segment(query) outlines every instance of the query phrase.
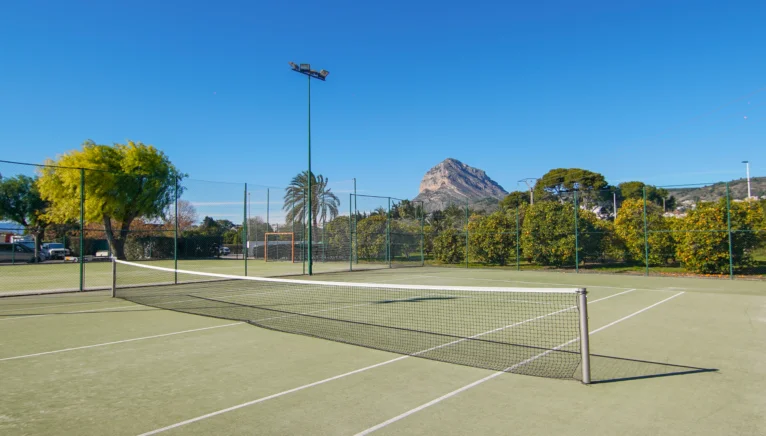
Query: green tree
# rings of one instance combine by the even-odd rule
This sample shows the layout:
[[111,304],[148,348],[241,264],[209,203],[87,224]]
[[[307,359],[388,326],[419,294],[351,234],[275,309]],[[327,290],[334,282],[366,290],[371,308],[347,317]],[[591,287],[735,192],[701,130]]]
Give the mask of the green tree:
[[19,175],[11,178],[0,178],[0,220],[7,220],[15,222],[23,226],[25,231],[34,235],[36,242],[35,251],[37,251],[42,239],[47,223],[43,216],[47,204],[41,197],[36,184],[36,179],[25,175]]
[[513,214],[502,211],[498,211],[486,216],[472,216],[467,226],[469,234],[469,261],[485,264],[505,265],[512,259],[516,259],[516,222],[514,209]]
[[99,145],[87,140],[81,150],[73,150],[61,156],[56,160],[48,160],[37,182],[42,199],[50,203],[43,217],[50,222],[65,222],[79,219],[80,209],[80,171],[71,168],[87,168],[85,188],[85,222],[103,223],[106,237],[114,255],[121,259],[125,258],[124,246],[132,223],[138,217],[149,219],[162,218],[166,209],[174,200],[174,187],[184,176],[172,164],[166,155],[151,145],[129,141],[125,144]]
[[[643,198],[629,198],[622,203],[614,224],[616,234],[624,243],[629,260],[640,262],[644,262],[646,258],[646,250],[644,222],[644,207]],[[646,227],[648,231],[646,237],[649,248],[649,265],[663,265],[675,257],[675,245],[670,230],[671,224],[669,220],[676,218],[664,218],[662,207],[654,203],[647,203],[646,212]]]
[[385,259],[387,237],[386,228],[387,217],[384,215],[372,215],[367,218],[361,220],[357,222],[356,230],[357,252],[358,257],[367,261],[380,260]]
[[324,231],[323,237],[326,244],[326,254],[332,259],[348,259],[351,249],[349,220],[349,216],[339,216],[324,225],[323,231]]
[[530,204],[530,196],[529,192],[515,191],[508,194],[500,203],[501,208],[510,210],[515,209],[524,205]]
[[646,188],[646,194],[647,202],[651,202],[660,206],[663,206],[663,201],[666,209],[671,210],[675,209],[676,201],[674,197],[670,195],[666,189],[657,187],[652,185],[647,185],[639,181],[631,181],[627,182],[619,183],[617,192],[619,193],[621,201],[631,199],[643,199],[644,195],[644,188]]
[[433,239],[433,255],[436,260],[442,263],[460,263],[464,261],[465,249],[465,238],[464,233],[452,228],[447,228],[436,235]]
[[[678,259],[689,271],[706,274],[727,274],[729,270],[729,236],[727,226],[727,209],[725,199],[718,202],[701,202],[683,218],[678,220],[674,228],[677,241],[676,251]],[[763,228],[763,212],[756,202],[731,202],[732,252],[732,261],[735,269],[745,269],[754,266],[752,251],[759,243],[759,229]]]
[[[524,257],[528,260],[541,265],[554,266],[574,265],[576,261],[574,221],[575,223],[574,207],[572,203],[562,203],[550,201],[540,201],[527,208],[521,228],[521,247]],[[578,213],[578,243],[581,262],[589,258],[599,257],[604,234],[596,228],[597,217],[592,212],[580,209]]]
[[534,190],[535,201],[556,199],[562,202],[569,198],[573,192],[578,191],[580,194],[580,200],[587,208],[589,203],[595,202],[604,194],[605,190],[608,186],[604,176],[601,174],[578,168],[557,168],[549,171],[540,178],[535,185]]
[[[328,187],[329,179],[321,175],[317,176],[312,173],[311,177],[312,193],[312,222],[314,227],[318,227],[319,222],[326,222],[333,219],[338,216],[340,201],[336,195]],[[297,221],[301,223],[305,223],[308,201],[306,194],[308,187],[308,172],[305,171],[293,177],[288,187],[285,190],[283,211],[287,212],[286,218],[287,222]]]

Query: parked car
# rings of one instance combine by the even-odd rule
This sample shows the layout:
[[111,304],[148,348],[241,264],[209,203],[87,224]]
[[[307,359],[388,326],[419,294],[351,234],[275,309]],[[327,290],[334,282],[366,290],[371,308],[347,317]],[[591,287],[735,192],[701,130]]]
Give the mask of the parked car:
[[42,253],[46,259],[64,259],[65,257],[70,255],[70,251],[65,248],[64,244],[60,243],[42,243]]
[[[35,258],[35,253],[34,249],[22,244],[12,243],[0,243],[0,263],[16,263],[33,262]],[[44,259],[43,253],[38,253],[38,260],[42,262]]]
[[230,253],[230,248],[225,246],[220,248],[220,254],[223,255],[229,255]]

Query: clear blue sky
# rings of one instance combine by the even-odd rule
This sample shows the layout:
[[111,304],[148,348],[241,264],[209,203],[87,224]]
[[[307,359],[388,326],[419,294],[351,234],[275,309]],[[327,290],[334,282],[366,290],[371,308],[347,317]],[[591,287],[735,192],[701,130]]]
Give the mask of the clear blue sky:
[[[87,138],[106,144],[131,139],[159,146],[181,170],[198,179],[282,186],[306,166],[306,78],[290,71],[287,61],[307,62],[331,72],[326,83],[312,82],[314,170],[338,182],[356,177],[363,192],[412,198],[425,171],[448,156],[483,169],[510,192],[522,177],[537,177],[553,167],[582,167],[605,174],[610,183],[638,179],[658,185],[714,181],[744,177],[743,159],[750,159],[754,175],[766,175],[766,3],[762,1],[564,1],[492,2],[398,1],[161,1],[5,1],[0,11],[0,146],[2,159],[38,162],[78,146]],[[239,201],[240,186],[231,185],[231,199]]]

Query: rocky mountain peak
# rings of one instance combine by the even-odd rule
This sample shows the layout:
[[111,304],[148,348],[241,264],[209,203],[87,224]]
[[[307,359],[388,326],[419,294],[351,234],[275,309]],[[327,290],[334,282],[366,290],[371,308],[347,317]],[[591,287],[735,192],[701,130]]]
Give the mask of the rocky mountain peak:
[[420,186],[419,195],[414,199],[424,202],[427,211],[446,208],[449,204],[470,205],[477,203],[491,204],[505,197],[508,193],[497,183],[488,176],[483,170],[469,166],[454,158],[447,158],[429,170],[422,179]]

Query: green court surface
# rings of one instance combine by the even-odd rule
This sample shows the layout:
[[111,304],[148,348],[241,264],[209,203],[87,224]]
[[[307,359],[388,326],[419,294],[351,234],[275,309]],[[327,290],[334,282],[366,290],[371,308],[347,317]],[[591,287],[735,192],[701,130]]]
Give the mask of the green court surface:
[[[3,283],[0,294],[40,292],[55,292],[80,289],[80,265],[75,263],[47,262],[40,264],[32,264],[0,265],[0,279]],[[204,259],[200,260],[178,260],[178,269],[236,275],[245,275],[245,263],[243,259]],[[262,260],[250,259],[247,263],[247,275],[267,277],[271,276],[302,275],[306,271],[303,263],[279,262],[266,262]],[[105,289],[111,287],[111,263],[99,260],[83,263],[84,288],[92,290]],[[315,262],[313,269],[317,273],[348,271],[349,262]],[[174,260],[145,261],[145,264],[174,268]],[[378,264],[356,264],[355,269],[372,269],[387,268],[386,263]]]
[[[157,309],[113,298],[105,291],[0,298],[0,364],[3,392],[0,398],[0,434],[140,435],[145,434],[308,434],[312,435],[403,434],[722,435],[766,435],[766,287],[762,282],[572,274],[427,267],[318,275],[311,279],[322,280],[453,286],[580,287],[588,288],[593,376],[595,383],[586,386],[578,382],[503,373],[401,355],[255,327],[247,324]],[[50,275],[38,273],[73,265],[30,266],[26,287],[60,287]],[[109,264],[85,265],[99,269],[108,286]],[[0,289],[9,291],[5,274]]]

